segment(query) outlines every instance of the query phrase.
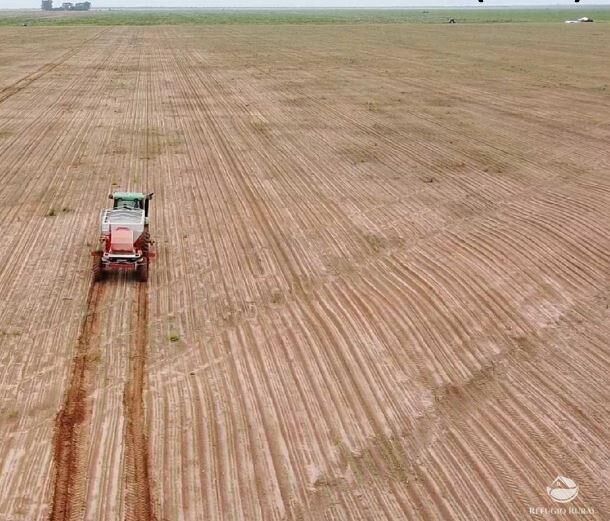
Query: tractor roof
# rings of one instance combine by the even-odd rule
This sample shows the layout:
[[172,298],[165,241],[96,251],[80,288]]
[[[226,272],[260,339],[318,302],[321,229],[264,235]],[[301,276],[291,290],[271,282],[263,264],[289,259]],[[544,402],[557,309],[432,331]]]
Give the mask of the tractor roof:
[[112,195],[113,199],[128,200],[141,200],[146,198],[146,195],[144,193],[136,192],[114,192]]

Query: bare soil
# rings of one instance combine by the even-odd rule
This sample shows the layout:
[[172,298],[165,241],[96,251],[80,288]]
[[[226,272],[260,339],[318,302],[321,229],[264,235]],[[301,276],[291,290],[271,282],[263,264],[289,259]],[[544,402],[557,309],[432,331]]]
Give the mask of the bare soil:
[[[240,26],[0,28],[0,520],[266,520],[529,519],[530,509],[568,507],[587,510],[579,519],[608,519],[610,233],[610,68],[610,42],[604,25],[505,25]],[[110,190],[153,190],[151,229],[157,251],[147,285],[123,274],[92,284],[90,251],[96,247],[99,213]],[[579,485],[579,496],[567,506],[554,503],[545,490],[561,474]]]

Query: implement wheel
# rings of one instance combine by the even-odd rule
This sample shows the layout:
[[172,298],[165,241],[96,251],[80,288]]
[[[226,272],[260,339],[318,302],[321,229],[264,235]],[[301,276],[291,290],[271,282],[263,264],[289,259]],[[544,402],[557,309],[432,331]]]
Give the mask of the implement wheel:
[[141,239],[141,244],[142,252],[146,255],[148,254],[150,247],[150,235],[148,231],[147,230],[143,232]]
[[147,257],[137,268],[136,270],[136,274],[138,281],[143,282],[147,282],[148,278],[148,267],[149,262]]

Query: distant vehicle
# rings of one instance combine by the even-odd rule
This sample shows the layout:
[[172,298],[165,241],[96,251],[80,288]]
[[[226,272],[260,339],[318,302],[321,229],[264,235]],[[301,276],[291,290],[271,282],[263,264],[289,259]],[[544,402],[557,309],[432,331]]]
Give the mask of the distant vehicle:
[[566,20],[565,23],[568,24],[586,23],[593,22],[594,20],[590,18],[586,17],[583,17],[576,20]]

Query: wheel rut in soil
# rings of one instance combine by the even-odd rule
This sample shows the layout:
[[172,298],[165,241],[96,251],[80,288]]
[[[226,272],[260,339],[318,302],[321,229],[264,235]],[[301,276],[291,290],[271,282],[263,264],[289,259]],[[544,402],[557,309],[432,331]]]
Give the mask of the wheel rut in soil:
[[53,461],[54,465],[54,485],[51,510],[49,521],[68,521],[79,512],[84,504],[83,481],[83,462],[86,446],[86,424],[90,411],[90,405],[86,401],[91,386],[97,350],[100,339],[100,330],[99,311],[104,291],[104,284],[91,282],[86,302],[87,310],[83,320],[73,360],[70,380],[63,405],[56,417]]
[[[62,407],[56,417],[53,463],[54,467],[54,487],[49,521],[68,521],[80,519],[86,505],[88,432],[88,425],[91,420],[91,405],[87,399],[93,387],[100,346],[101,333],[100,314],[104,306],[105,282],[91,282],[86,303],[87,311],[83,320],[73,360],[70,380]],[[134,319],[132,333],[128,374],[123,397],[125,420],[123,439],[125,454],[123,473],[124,477],[125,519],[129,521],[155,521],[150,482],[148,445],[143,398],[146,364],[148,305],[147,284],[136,283],[132,307]]]
[[126,424],[124,438],[126,454],[125,464],[126,496],[126,519],[130,521],[155,521],[152,499],[149,466],[148,445],[143,397],[145,382],[146,356],[148,341],[147,336],[148,304],[147,283],[138,283],[136,291],[134,307],[135,325],[131,347],[129,366],[129,374],[124,393],[124,409],[126,417]]

